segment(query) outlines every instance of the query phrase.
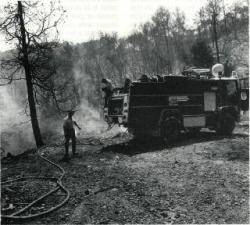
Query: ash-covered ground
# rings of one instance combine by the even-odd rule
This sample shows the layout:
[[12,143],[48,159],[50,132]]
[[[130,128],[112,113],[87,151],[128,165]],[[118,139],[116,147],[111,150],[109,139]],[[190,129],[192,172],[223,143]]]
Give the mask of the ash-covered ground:
[[[167,223],[215,223],[219,224],[226,223],[249,223],[249,144],[248,121],[242,121],[236,128],[232,136],[217,136],[213,131],[203,130],[197,137],[191,137],[187,134],[182,134],[178,143],[172,146],[166,146],[157,140],[151,139],[144,142],[134,143],[129,135],[123,133],[110,137],[82,137],[78,139],[77,151],[79,155],[68,162],[59,162],[64,153],[64,147],[59,144],[45,148],[42,153],[49,159],[61,165],[66,170],[66,176],[62,181],[64,185],[70,192],[70,198],[67,204],[58,210],[46,216],[22,223],[27,224],[80,224],[89,223],[93,224],[154,223],[162,224]],[[2,171],[1,175],[2,181],[21,176],[35,175],[58,176],[58,170],[38,157],[36,153],[30,153],[16,158],[2,161]],[[48,182],[30,181],[16,184],[12,186],[2,187],[1,207],[6,208],[12,206],[9,212],[3,212],[10,214],[41,195],[51,189],[53,185]],[[29,210],[26,215],[44,210],[53,206],[64,195],[59,193]],[[11,221],[11,223],[21,223],[21,221]]]

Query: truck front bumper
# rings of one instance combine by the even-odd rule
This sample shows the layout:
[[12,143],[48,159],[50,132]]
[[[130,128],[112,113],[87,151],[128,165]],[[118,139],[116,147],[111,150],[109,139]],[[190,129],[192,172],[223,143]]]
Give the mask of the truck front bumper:
[[122,115],[109,115],[105,116],[105,118],[106,122],[111,123],[113,123],[126,126],[127,125],[126,116]]

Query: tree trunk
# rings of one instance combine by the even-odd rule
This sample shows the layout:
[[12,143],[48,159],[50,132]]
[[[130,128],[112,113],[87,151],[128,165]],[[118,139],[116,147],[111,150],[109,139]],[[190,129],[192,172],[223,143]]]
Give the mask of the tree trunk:
[[226,35],[228,35],[227,24],[227,18],[226,13],[224,8],[223,12],[224,16],[224,27]]
[[216,49],[217,62],[219,63],[220,61],[219,54],[218,39],[217,35],[216,22],[216,14],[213,14],[213,26],[214,38]]
[[235,4],[234,11],[234,37],[237,41],[237,11],[236,6]]
[[18,12],[20,21],[20,25],[22,40],[22,48],[21,50],[23,54],[23,64],[25,72],[26,81],[28,97],[29,106],[30,110],[30,114],[33,131],[36,143],[36,146],[39,147],[43,145],[43,143],[40,131],[39,124],[37,118],[36,106],[34,98],[33,88],[32,79],[30,72],[29,61],[28,56],[26,39],[25,28],[24,24],[22,6],[21,1],[18,1]]

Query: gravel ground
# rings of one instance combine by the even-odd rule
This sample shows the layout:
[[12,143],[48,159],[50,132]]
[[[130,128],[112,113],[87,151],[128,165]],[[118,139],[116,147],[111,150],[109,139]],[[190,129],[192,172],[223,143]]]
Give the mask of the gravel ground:
[[[200,224],[207,223],[244,223],[249,224],[249,146],[248,123],[240,123],[232,136],[217,137],[215,133],[204,130],[196,137],[190,137],[186,134],[182,134],[180,141],[175,145],[167,147],[155,139],[142,143],[125,142],[126,137],[118,136],[113,139],[106,139],[102,143],[88,139],[80,139],[77,148],[80,156],[71,159],[69,163],[60,162],[63,152],[63,146],[46,147],[44,153],[47,157],[59,164],[65,169],[66,173],[63,183],[71,193],[70,200],[60,209],[44,217],[30,221],[23,222],[23,224],[76,224],[91,223],[95,224],[122,223],[196,223]],[[3,161],[1,175],[2,181],[20,176],[34,175],[59,176],[57,169],[42,160],[33,152],[14,159]],[[14,208],[9,213],[19,209],[22,204],[26,204],[52,188],[53,184],[43,182],[39,184],[34,181],[20,184],[8,187],[10,191],[2,187],[1,207],[6,209],[11,203]],[[56,196],[50,197],[30,212],[42,210],[55,204],[62,194],[60,193]]]

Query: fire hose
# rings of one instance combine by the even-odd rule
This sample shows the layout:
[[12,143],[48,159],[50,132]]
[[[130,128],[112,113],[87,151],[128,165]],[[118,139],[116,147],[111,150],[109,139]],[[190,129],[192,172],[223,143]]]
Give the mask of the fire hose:
[[[61,175],[59,178],[51,177],[35,177],[37,176],[30,177],[22,177],[15,179],[9,180],[1,183],[3,186],[10,183],[15,182],[33,179],[40,180],[49,180],[54,182],[58,186],[35,200],[16,212],[13,213],[9,215],[4,215],[0,214],[2,219],[23,220],[28,219],[32,219],[45,215],[54,211],[58,209],[64,205],[68,200],[70,195],[69,191],[62,185],[62,180],[65,174],[65,170],[62,167],[39,154],[39,151],[47,147],[48,146],[44,146],[37,151],[39,157],[56,167],[61,171]],[[20,216],[20,214],[27,210],[40,201],[52,194],[58,191],[59,190],[61,190],[66,194],[64,200],[57,205],[45,211],[38,213],[30,215],[24,216]]]
[[[1,213],[1,219],[10,220],[19,220],[32,219],[45,215],[54,211],[62,207],[68,200],[70,196],[70,194],[68,190],[62,185],[62,181],[61,181],[65,175],[65,170],[59,165],[46,158],[39,153],[42,149],[44,149],[49,146],[45,145],[37,150],[37,155],[42,159],[59,169],[61,171],[61,175],[59,178],[51,177],[36,177],[38,176],[22,177],[2,182],[1,183],[2,186],[15,182],[23,181],[28,180],[48,180],[53,181],[57,185],[56,187],[30,203],[26,206],[15,212],[9,215],[2,215]],[[24,216],[19,215],[32,207],[34,205],[47,197],[52,194],[58,191],[59,190],[61,190],[66,194],[64,200],[57,205],[45,211],[38,213],[30,215]],[[110,130],[115,125],[111,125],[106,131]]]

